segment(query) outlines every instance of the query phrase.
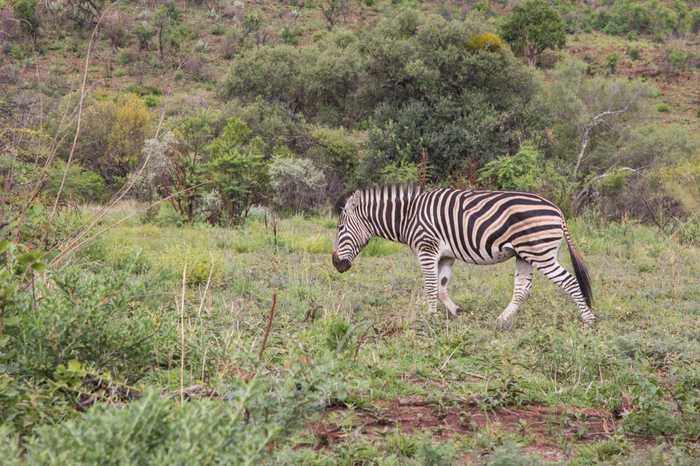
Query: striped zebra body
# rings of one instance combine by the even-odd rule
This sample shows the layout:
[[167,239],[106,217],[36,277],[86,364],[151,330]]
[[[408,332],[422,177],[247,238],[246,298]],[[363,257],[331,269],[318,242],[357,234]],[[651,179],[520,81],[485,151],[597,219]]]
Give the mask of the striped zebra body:
[[[338,230],[333,255],[333,263],[341,273],[350,268],[352,261],[373,235],[409,245],[417,256],[424,276],[424,287],[429,310],[435,312],[439,300],[453,316],[460,310],[450,298],[447,290],[453,265],[456,259],[479,265],[495,264],[516,257],[514,290],[511,301],[498,318],[500,326],[509,326],[515,314],[528,295],[531,287],[532,269],[537,269],[567,292],[578,306],[582,320],[591,324],[595,318],[590,308],[591,302],[590,281],[584,264],[575,250],[561,212],[554,204],[539,196],[530,193],[469,190],[457,190],[446,188],[423,190],[417,187],[384,186],[357,191],[340,202]],[[576,274],[572,275],[558,263],[558,254],[562,239],[567,242]]]

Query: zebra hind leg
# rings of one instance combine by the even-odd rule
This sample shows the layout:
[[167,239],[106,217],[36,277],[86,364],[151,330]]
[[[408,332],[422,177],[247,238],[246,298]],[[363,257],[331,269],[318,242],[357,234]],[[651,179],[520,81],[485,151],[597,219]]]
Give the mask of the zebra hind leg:
[[509,329],[513,323],[513,318],[517,312],[521,304],[525,301],[529,294],[532,286],[532,265],[518,257],[516,257],[513,295],[511,301],[497,319],[497,324],[500,329]]
[[533,262],[532,265],[544,274],[548,278],[564,290],[573,300],[579,309],[581,320],[587,325],[593,324],[595,317],[592,311],[587,304],[576,277],[567,271],[558,261],[555,254],[551,259],[541,261]]
[[461,310],[451,299],[448,292],[448,287],[454,262],[454,258],[442,258],[438,263],[438,300],[444,305],[451,316],[456,317]]
[[423,275],[424,283],[424,290],[425,296],[428,306],[428,310],[431,315],[435,315],[437,311],[438,289],[438,259],[432,254],[423,253],[418,255],[418,257]]

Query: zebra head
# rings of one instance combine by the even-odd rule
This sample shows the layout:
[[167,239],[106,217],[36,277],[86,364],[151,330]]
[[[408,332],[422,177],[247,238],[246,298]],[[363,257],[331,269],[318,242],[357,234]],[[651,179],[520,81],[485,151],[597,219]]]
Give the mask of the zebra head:
[[361,213],[361,201],[359,193],[355,193],[349,197],[346,201],[340,200],[336,207],[339,212],[339,218],[332,256],[332,260],[333,264],[338,271],[342,273],[348,270],[351,266],[353,260],[367,243],[372,235],[368,222],[363,217]]

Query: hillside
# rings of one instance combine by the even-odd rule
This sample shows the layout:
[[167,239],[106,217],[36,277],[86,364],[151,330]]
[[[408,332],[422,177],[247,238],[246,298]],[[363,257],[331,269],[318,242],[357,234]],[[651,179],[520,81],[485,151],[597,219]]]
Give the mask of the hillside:
[[[698,464],[700,459],[700,2],[693,0],[595,1],[245,0],[0,0],[0,465],[153,465],[168,464],[383,465]],[[371,235],[394,238],[375,216],[410,212],[389,206],[415,186],[464,188],[459,201],[424,206],[413,250],[436,255],[418,261],[410,247]],[[517,258],[486,267],[456,261],[452,276],[447,240],[431,238],[431,214],[453,223],[461,210],[471,218],[451,226],[478,257],[505,257],[515,243]],[[364,209],[354,205],[380,194],[350,197],[351,192],[374,185],[392,185],[379,205]],[[576,254],[552,246],[568,228]],[[511,320],[496,318],[526,298]]]

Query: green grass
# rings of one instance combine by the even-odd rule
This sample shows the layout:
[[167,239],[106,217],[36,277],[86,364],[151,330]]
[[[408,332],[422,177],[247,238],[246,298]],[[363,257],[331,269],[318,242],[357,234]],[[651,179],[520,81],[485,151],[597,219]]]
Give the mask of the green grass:
[[[513,263],[484,267],[456,265],[450,294],[466,311],[456,321],[426,314],[417,262],[406,246],[373,239],[348,272],[340,275],[332,267],[329,255],[334,233],[334,219],[295,217],[278,221],[276,239],[271,225],[256,217],[240,228],[184,227],[131,224],[112,230],[92,253],[96,261],[100,253],[110,266],[120,267],[128,261],[140,261],[139,273],[165,279],[170,285],[161,291],[174,302],[179,293],[182,268],[187,262],[191,277],[185,305],[193,325],[188,331],[188,383],[204,383],[218,388],[246,365],[259,344],[273,292],[278,295],[277,313],[262,366],[273,373],[293,361],[305,360],[313,365],[333,360],[329,380],[336,380],[338,392],[332,395],[342,404],[377,409],[400,398],[416,396],[454,409],[459,400],[478,399],[479,409],[490,410],[531,404],[628,412],[616,423],[617,436],[629,446],[573,440],[559,448],[565,457],[582,459],[630,455],[636,438],[647,437],[661,445],[669,441],[688,446],[687,439],[697,434],[700,343],[698,339],[700,250],[676,244],[653,229],[631,223],[596,226],[579,219],[569,222],[572,234],[592,273],[598,324],[594,330],[583,330],[572,302],[542,276],[536,274],[533,293],[518,315],[513,331],[496,332],[494,320],[510,299]],[[401,459],[414,447],[397,445],[396,437],[349,440],[318,453],[295,445],[294,435],[284,447],[291,457],[318,460],[372,459],[392,454]],[[509,457],[513,452],[499,449],[498,435],[512,435],[507,428],[504,434],[489,433],[486,448],[468,434],[440,440],[437,447],[464,454],[491,452],[492,458]],[[174,389],[179,385],[178,372],[155,369],[142,380],[143,385]],[[204,302],[200,295],[212,269],[212,288]],[[519,449],[536,440],[528,436],[516,439]],[[430,438],[417,444],[432,445]]]

